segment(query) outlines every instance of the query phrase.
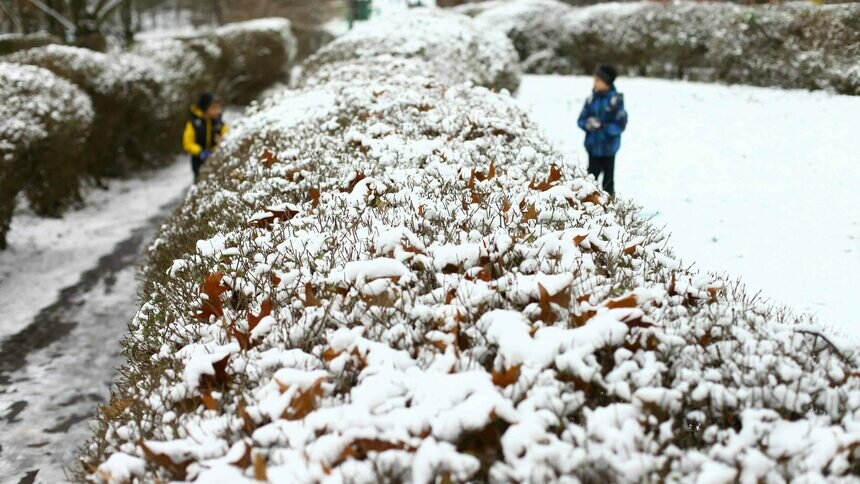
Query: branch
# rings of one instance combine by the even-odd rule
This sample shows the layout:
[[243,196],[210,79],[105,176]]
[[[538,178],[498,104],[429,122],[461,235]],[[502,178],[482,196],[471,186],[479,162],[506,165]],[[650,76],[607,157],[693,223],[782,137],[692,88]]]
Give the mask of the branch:
[[75,31],[75,25],[68,19],[60,13],[55,10],[40,0],[29,0],[30,3],[46,14],[50,16],[56,20],[65,27],[68,31]]
[[19,30],[23,30],[22,27],[21,23],[19,21],[7,7],[5,3],[1,2],[0,3],[0,9],[1,9],[5,12],[7,16],[15,25]]
[[96,9],[96,13],[97,25],[101,26],[107,18],[107,16],[115,10],[121,5],[123,0],[113,0],[109,1],[105,0],[98,5]]
[[21,24],[18,20],[6,6],[6,4],[2,2],[0,2],[0,9],[3,9],[4,12],[6,12],[6,15],[18,29],[19,30],[23,31]]
[[809,329],[804,328],[802,329],[795,329],[795,332],[809,335],[821,338],[824,342],[828,344],[831,348],[842,361],[849,364],[852,364],[851,360],[839,350],[841,349],[829,339],[825,335],[820,332]]

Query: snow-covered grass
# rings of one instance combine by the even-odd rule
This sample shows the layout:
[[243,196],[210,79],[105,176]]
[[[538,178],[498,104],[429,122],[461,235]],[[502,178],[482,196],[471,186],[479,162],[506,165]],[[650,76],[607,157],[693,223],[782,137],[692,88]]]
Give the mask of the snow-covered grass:
[[823,6],[799,2],[766,6],[745,6],[722,2],[640,2],[606,3],[583,7],[573,7],[556,0],[509,0],[492,2],[478,7],[468,6],[462,9],[483,21],[487,27],[504,31],[514,42],[528,72],[561,74],[590,73],[600,63],[614,63],[628,73],[652,77],[684,78],[790,88],[825,89],[860,95],[860,4],[846,4]]
[[[620,195],[641,204],[657,225],[665,225],[678,256],[701,269],[742,278],[751,294],[762,290],[763,296],[818,317],[821,322],[844,333],[859,336],[855,290],[860,284],[860,210],[860,195],[854,186],[860,178],[860,140],[855,133],[860,117],[860,98],[815,92],[725,86],[622,77],[618,82],[631,117],[617,161],[616,185]],[[576,119],[592,84],[590,77],[526,76],[518,98],[535,120],[567,157],[584,166],[587,161]]]
[[[266,100],[232,131],[203,180],[168,223],[151,249],[143,302],[124,345],[129,361],[85,457],[82,475],[98,481],[155,480],[314,482],[543,482],[563,479],[589,482],[783,480],[803,475],[810,480],[850,478],[858,474],[860,395],[857,346],[831,341],[817,326],[752,299],[722,278],[687,271],[666,246],[664,237],[625,203],[614,202],[550,145],[509,94],[471,85],[443,70],[414,78],[381,66],[445,66],[435,45],[450,32],[448,17],[437,14],[424,17],[422,58],[403,55],[404,46],[366,42],[357,34],[333,47],[342,52],[364,50],[355,62],[339,56],[325,78]],[[375,32],[413,25],[395,16]]]

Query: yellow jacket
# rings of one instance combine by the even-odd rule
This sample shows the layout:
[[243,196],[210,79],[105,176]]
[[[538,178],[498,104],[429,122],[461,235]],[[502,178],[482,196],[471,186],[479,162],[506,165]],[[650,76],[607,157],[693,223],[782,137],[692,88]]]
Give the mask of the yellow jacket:
[[203,150],[211,150],[218,144],[213,133],[218,134],[223,137],[229,129],[220,116],[214,119],[207,119],[203,116],[203,112],[196,106],[192,106],[190,111],[191,115],[189,120],[186,124],[183,134],[183,147],[184,151],[191,155],[197,157]]

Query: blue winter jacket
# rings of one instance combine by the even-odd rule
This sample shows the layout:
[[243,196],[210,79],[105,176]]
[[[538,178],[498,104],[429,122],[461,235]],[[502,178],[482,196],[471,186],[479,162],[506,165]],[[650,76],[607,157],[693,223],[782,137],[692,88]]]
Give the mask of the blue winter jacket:
[[[624,107],[623,95],[618,93],[613,86],[609,91],[600,93],[596,91],[586,100],[578,120],[578,126],[586,131],[585,148],[591,156],[604,157],[615,156],[620,147],[621,135],[627,124],[627,113]],[[600,128],[590,131],[586,128],[587,120],[591,117],[596,117],[600,122]]]

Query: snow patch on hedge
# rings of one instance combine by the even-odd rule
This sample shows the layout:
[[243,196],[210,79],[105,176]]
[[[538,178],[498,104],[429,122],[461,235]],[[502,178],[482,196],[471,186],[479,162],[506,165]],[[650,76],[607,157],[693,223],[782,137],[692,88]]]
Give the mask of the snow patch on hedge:
[[85,126],[92,122],[94,114],[88,97],[71,83],[42,68],[2,62],[0,66],[0,95],[3,99],[0,109],[0,145],[5,155],[1,158],[6,162],[12,162],[10,156],[19,149],[33,147],[38,143],[47,139],[50,133],[49,127],[51,123],[79,123]]
[[519,70],[516,60],[516,53],[502,33],[485,29],[468,17],[447,11],[432,9],[416,9],[396,15],[397,21],[381,20],[362,23],[348,33],[339,37],[323,48],[306,62],[305,68],[313,79],[315,70],[334,63],[345,61],[356,68],[365,63],[374,63],[379,56],[403,59],[418,59],[432,64],[431,72],[451,83],[468,81],[488,87],[515,91],[519,83]]

